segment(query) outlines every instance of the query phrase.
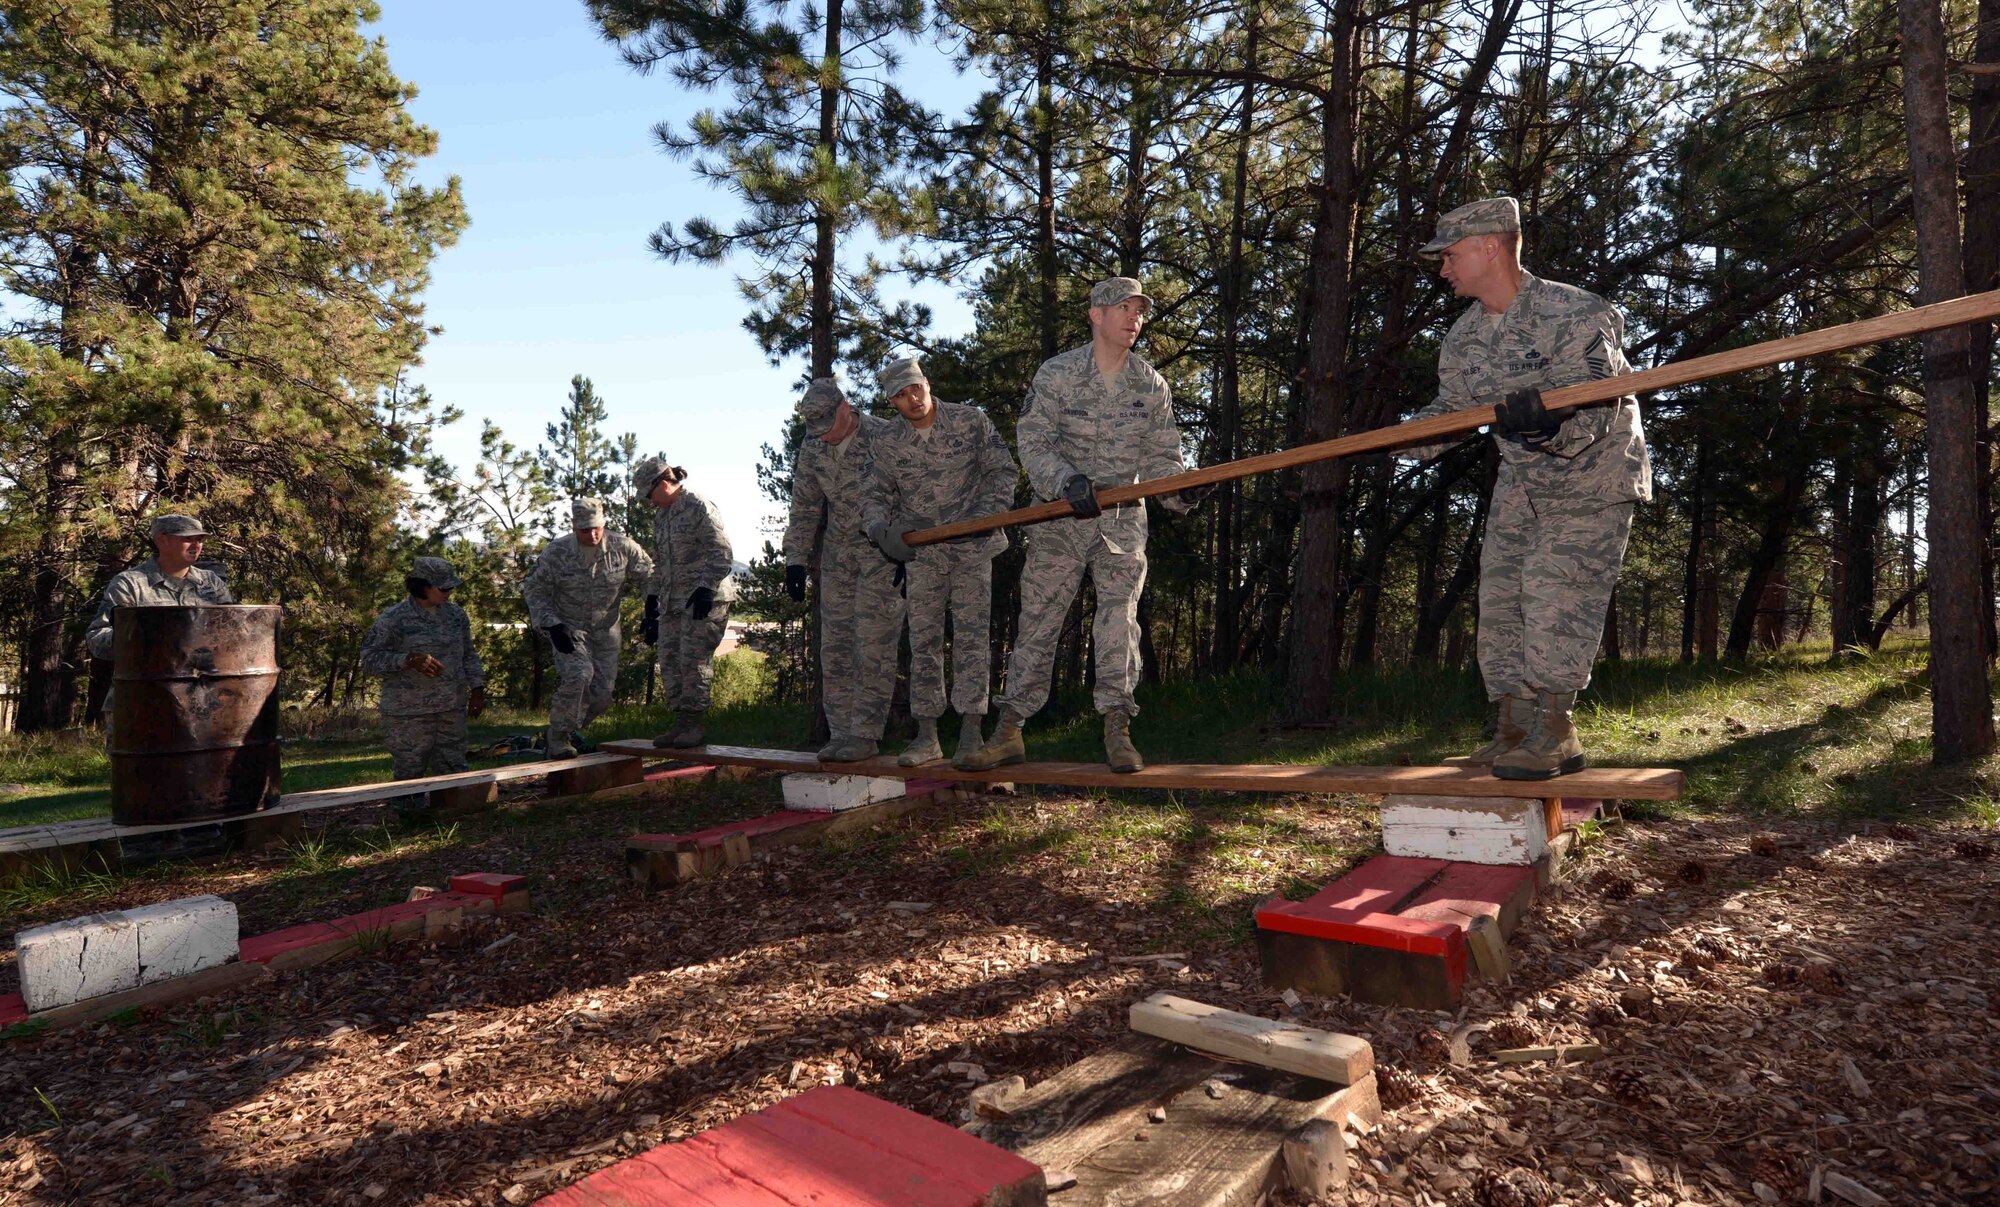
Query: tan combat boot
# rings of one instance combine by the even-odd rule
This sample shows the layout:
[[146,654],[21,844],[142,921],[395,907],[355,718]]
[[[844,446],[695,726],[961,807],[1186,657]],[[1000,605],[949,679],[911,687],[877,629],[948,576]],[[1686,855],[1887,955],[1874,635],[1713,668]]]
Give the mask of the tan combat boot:
[[824,763],[836,763],[859,762],[875,756],[880,748],[876,741],[855,736],[845,736],[837,738],[818,753],[818,760]]
[[674,728],[654,739],[654,747],[659,748],[686,748],[702,745],[705,739],[702,709],[677,709]]
[[982,771],[1025,761],[1025,744],[1021,722],[1004,711],[993,733],[977,751],[965,757],[964,761],[956,764],[961,770]]
[[1572,711],[1576,693],[1540,691],[1537,700],[1537,714],[1526,740],[1514,749],[1496,758],[1491,771],[1498,778],[1513,780],[1546,780],[1580,770],[1586,765],[1586,758],[1572,720]]
[[1527,739],[1536,711],[1535,699],[1506,695],[1497,702],[1495,735],[1489,743],[1468,755],[1444,760],[1445,764],[1479,767],[1489,767],[1502,755],[1514,749]]
[[898,755],[897,762],[899,766],[912,767],[940,760],[943,754],[937,733],[937,718],[917,717],[916,721],[918,729],[915,739]]
[[547,729],[545,749],[546,757],[551,760],[575,758],[578,752],[565,731],[552,723]]
[[1138,772],[1144,768],[1144,761],[1130,738],[1130,716],[1124,712],[1115,710],[1104,713],[1104,744],[1107,764],[1112,771],[1122,773]]
[[966,769],[966,761],[976,756],[982,744],[983,713],[961,713],[959,735],[953,756],[953,766],[959,769]]

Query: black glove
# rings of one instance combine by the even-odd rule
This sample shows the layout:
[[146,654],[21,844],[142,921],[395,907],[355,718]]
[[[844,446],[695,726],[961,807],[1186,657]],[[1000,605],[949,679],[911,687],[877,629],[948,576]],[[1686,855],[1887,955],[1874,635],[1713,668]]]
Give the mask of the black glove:
[[900,594],[907,598],[907,569],[904,563],[896,562],[892,576],[892,584],[898,588]]
[[1191,510],[1199,506],[1216,489],[1217,483],[1210,483],[1181,489],[1177,493],[1178,500],[1187,508]]
[[687,608],[689,615],[696,619],[704,619],[709,615],[714,601],[714,591],[706,587],[697,587],[688,599]]
[[552,645],[557,652],[567,655],[575,653],[576,646],[570,629],[566,624],[559,622],[545,628]]
[[657,645],[659,637],[659,623],[661,612],[659,597],[655,595],[647,595],[644,602],[644,611],[640,631],[641,638],[646,644]]
[[1545,409],[1539,388],[1530,387],[1508,393],[1496,411],[1496,425],[1500,436],[1530,448],[1539,448],[1553,438],[1573,413],[1572,409],[1552,414]]
[[908,561],[913,555],[914,551],[903,539],[896,525],[879,521],[868,529],[867,535],[887,557],[899,563]]
[[1065,498],[1070,504],[1075,515],[1080,518],[1094,518],[1101,515],[1102,509],[1096,499],[1091,482],[1087,475],[1079,473],[1072,476],[1065,484],[1063,493]]
[[802,565],[792,565],[786,567],[786,591],[793,602],[803,602],[806,596],[807,578],[807,568]]

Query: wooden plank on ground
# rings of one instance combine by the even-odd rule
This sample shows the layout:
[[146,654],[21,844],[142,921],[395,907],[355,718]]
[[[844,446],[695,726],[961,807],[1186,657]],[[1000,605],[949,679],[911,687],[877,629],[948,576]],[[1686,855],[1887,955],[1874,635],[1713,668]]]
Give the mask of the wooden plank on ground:
[[[821,764],[813,753],[717,745],[666,751],[668,757],[690,762],[751,767],[795,773],[941,779],[956,782],[1002,782],[1097,787],[1369,795],[1406,794],[1496,797],[1522,797],[1524,785],[1463,766],[1405,767],[1325,766],[1286,764],[1153,764],[1136,773],[1115,773],[1102,763],[1024,762],[981,772],[961,771],[944,762],[900,768],[893,757],[879,757],[852,763]],[[1589,768],[1558,780],[1564,792],[1618,799],[1678,799],[1684,788],[1684,774],[1677,769]],[[662,757],[662,752],[643,742],[609,742],[601,750],[640,757]]]
[[1131,1030],[1197,1049],[1345,1086],[1373,1071],[1372,1045],[1360,1038],[1236,1012],[1162,991],[1132,1005],[1128,1014]]
[[[1347,1087],[1258,1066],[1230,1064],[1145,1036],[1131,1035],[1112,1048],[1091,1055],[1007,1102],[1007,1119],[976,1118],[965,1129],[1051,1171],[1068,1171],[1077,1182],[1051,1201],[1069,1207],[1252,1207],[1282,1180],[1284,1140],[1315,1119],[1379,1124],[1380,1112],[1372,1073]],[[1156,1123],[1149,1118],[1154,1107],[1164,1107],[1164,1119]]]
[[754,852],[825,839],[892,821],[934,802],[942,781],[911,781],[904,796],[839,812],[785,811],[729,823],[688,834],[636,834],[626,840],[625,862],[628,879],[650,890],[660,890],[746,862]]

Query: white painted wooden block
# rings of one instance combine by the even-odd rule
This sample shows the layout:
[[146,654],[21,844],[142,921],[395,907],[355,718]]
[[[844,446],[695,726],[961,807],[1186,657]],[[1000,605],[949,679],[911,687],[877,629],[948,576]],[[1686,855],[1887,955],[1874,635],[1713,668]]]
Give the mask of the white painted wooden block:
[[1381,808],[1384,848],[1388,854],[1494,865],[1531,865],[1548,851],[1547,824],[1543,801],[1538,798],[1507,798],[1386,795]]
[[90,915],[21,931],[15,935],[18,972],[26,1007],[31,1014],[94,997],[135,988],[139,985],[138,928],[121,913]]
[[124,911],[138,931],[139,983],[143,984],[186,975],[233,961],[238,956],[239,930],[237,910],[232,902],[207,894]]
[[905,796],[905,781],[899,778],[883,777],[789,774],[782,777],[783,798],[788,808],[815,811],[842,811]]

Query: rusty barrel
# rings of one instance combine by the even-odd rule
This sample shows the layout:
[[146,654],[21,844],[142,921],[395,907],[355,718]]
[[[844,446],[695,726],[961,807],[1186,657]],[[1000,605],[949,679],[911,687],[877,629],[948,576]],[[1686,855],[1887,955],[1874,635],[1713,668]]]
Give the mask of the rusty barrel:
[[274,605],[118,608],[114,618],[114,680],[110,746],[113,822],[124,826],[214,819],[255,812],[276,802],[280,789],[278,638],[282,608]]

